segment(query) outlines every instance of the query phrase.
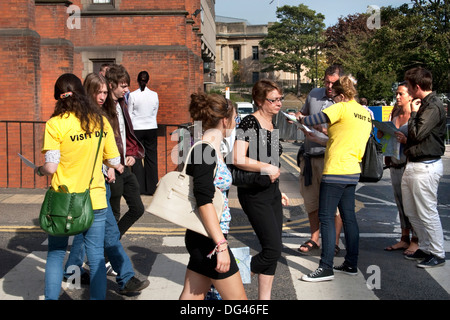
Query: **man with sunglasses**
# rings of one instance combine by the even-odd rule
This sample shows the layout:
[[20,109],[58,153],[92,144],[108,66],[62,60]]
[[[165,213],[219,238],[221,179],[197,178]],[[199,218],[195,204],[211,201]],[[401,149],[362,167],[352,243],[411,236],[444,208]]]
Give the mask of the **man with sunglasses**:
[[[297,157],[301,171],[300,176],[300,192],[304,200],[304,204],[307,212],[310,224],[311,238],[299,247],[299,251],[303,253],[308,253],[312,250],[319,249],[319,244],[320,234],[318,213],[319,203],[319,191],[324,163],[325,146],[312,141],[306,137],[302,148],[301,146]],[[332,86],[344,73],[341,65],[331,65],[326,69],[324,79],[325,88],[314,88],[309,94],[303,107],[296,115],[297,119],[300,115],[307,116],[316,114],[322,111],[326,108],[334,104],[333,97]],[[340,216],[336,214],[336,229],[341,230],[342,224]],[[339,238],[337,238],[336,251],[339,252]],[[324,134],[322,138],[327,138]]]

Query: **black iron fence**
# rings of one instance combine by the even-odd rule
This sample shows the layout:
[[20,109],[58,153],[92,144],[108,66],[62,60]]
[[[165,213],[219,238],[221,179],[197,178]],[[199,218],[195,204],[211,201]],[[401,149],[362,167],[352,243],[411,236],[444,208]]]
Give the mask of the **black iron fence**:
[[[34,175],[33,169],[27,166],[18,156],[19,153],[32,162],[38,164],[44,164],[44,156],[41,151],[45,126],[45,121],[20,121],[0,120],[0,160],[2,164],[0,167],[0,188],[46,188],[49,183],[49,179],[43,179]],[[188,124],[158,124],[158,152],[159,172],[160,176],[168,172],[176,169],[177,164],[172,161],[172,154],[178,145],[184,135],[179,132],[188,126]]]

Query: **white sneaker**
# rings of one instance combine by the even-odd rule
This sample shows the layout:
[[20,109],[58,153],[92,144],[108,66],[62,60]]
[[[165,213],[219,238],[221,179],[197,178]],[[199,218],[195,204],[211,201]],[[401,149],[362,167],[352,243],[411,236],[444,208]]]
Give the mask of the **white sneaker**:
[[106,270],[106,272],[108,276],[117,276],[117,274],[113,269],[110,262],[108,262],[105,264]]

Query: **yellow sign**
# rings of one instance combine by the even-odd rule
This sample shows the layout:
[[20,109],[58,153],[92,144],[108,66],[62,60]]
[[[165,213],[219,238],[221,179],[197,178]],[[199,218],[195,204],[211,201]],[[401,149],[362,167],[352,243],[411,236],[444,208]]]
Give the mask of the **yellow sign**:
[[389,121],[389,117],[393,108],[393,106],[383,106],[382,109],[382,121]]

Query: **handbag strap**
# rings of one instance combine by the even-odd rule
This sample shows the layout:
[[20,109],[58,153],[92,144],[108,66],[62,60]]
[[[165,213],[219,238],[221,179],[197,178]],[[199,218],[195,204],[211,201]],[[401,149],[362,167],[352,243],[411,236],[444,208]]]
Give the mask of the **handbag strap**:
[[103,128],[101,128],[100,132],[100,136],[98,144],[95,158],[92,172],[91,177],[89,184],[89,189],[90,189],[93,178],[93,176],[95,168],[96,161],[98,156],[99,150],[101,143],[101,142],[103,135]]
[[[211,148],[215,150],[215,149],[211,143],[207,141],[201,140],[192,145],[188,152],[181,174],[186,175],[186,171],[188,162],[190,159],[191,152],[193,151],[194,147],[200,144],[204,144],[202,143],[208,144]],[[217,156],[216,167],[215,165],[214,176],[215,177],[217,169],[219,157],[219,155],[215,155]],[[216,152],[217,154],[217,151]]]

